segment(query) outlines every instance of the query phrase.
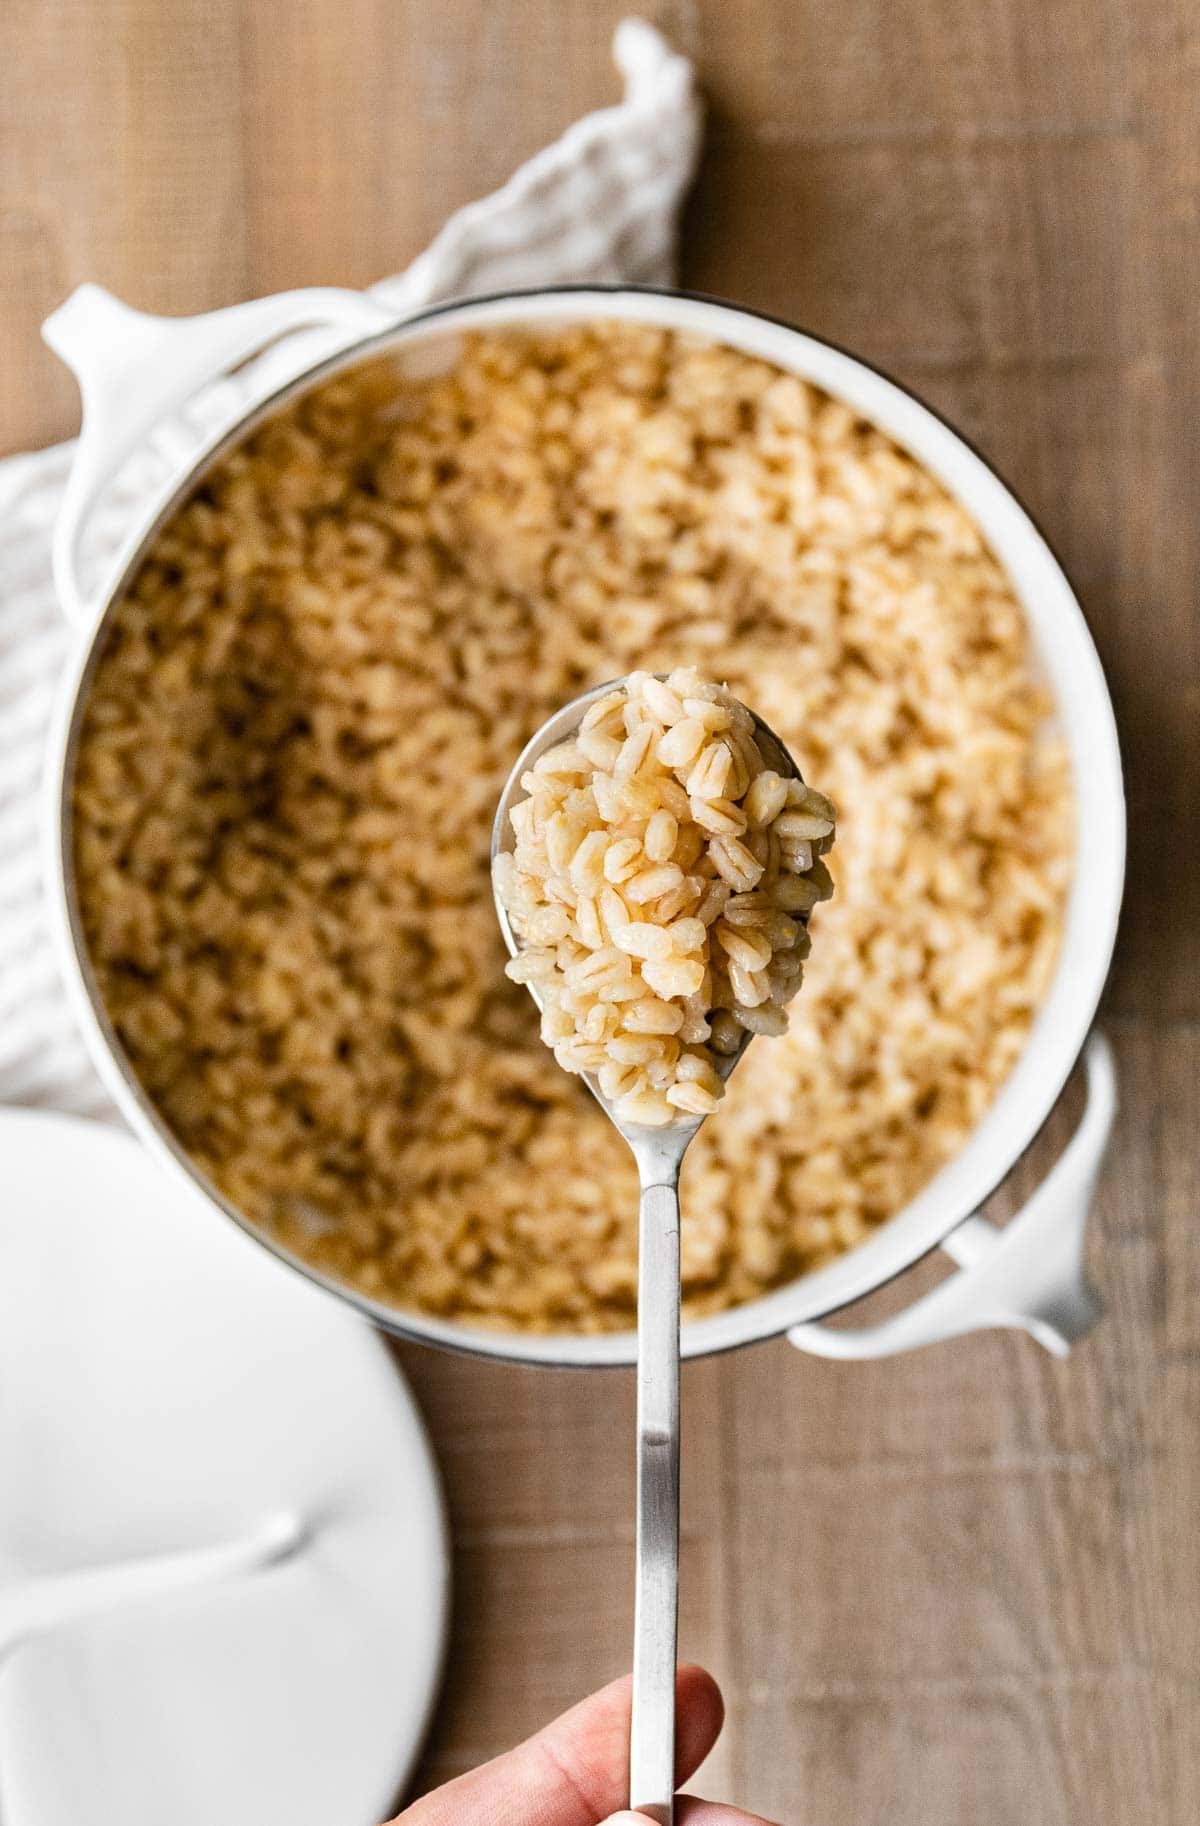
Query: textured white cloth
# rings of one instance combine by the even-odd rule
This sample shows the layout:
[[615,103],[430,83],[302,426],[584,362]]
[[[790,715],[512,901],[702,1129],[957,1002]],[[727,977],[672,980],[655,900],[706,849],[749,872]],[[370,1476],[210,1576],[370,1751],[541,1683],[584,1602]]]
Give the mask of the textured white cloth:
[[[518,171],[501,190],[459,211],[409,269],[372,287],[375,296],[403,312],[455,297],[567,281],[667,282],[673,276],[677,214],[700,148],[700,109],[691,68],[649,24],[630,18],[615,32],[614,55],[626,83],[623,103],[585,117]],[[52,704],[71,638],[59,610],[50,575],[50,532],[69,469],[72,444],[0,462],[0,1102],[40,1105],[99,1115],[114,1113],[73,1023],[49,938],[40,874],[43,754]],[[170,463],[220,422],[235,418],[254,392],[300,369],[322,352],[322,331],[294,335],[248,369],[205,390],[169,428],[170,458],[152,444],[137,453],[102,504],[89,535],[89,556],[102,561],[116,549],[139,507],[159,486]]]

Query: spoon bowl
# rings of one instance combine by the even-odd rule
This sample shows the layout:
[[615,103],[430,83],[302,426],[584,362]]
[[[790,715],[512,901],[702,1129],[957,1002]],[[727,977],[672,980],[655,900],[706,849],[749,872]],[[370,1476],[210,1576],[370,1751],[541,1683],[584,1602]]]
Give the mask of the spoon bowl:
[[[572,737],[592,703],[628,685],[625,677],[600,684],[562,706],[546,720],[520,753],[509,774],[498,803],[491,834],[490,860],[493,865],[514,835],[509,821],[511,809],[527,796],[520,781],[542,755]],[[624,1121],[601,1089],[594,1073],[579,1074],[602,1109],[636,1155],[651,1140],[668,1143],[670,1152],[678,1154],[679,1161],[706,1118],[681,1116],[678,1121],[660,1129]],[[803,777],[793,757],[777,734],[751,709],[757,743],[767,765],[783,777],[800,781]],[[517,957],[522,947],[503,902],[493,884],[495,908],[502,936],[510,955]],[[744,1031],[738,1049],[730,1055],[714,1055],[713,1064],[720,1077],[726,1082],[755,1035]],[[542,1007],[535,983],[527,987],[537,1006]],[[807,926],[808,914],[796,914],[797,921]]]

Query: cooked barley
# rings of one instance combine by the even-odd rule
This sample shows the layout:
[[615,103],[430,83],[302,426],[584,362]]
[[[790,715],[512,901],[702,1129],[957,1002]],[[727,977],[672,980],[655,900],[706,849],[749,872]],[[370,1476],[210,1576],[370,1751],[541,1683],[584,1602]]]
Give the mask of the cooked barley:
[[[623,1077],[615,1113],[629,1118],[647,1090],[663,1090],[670,1108],[654,1106],[656,1121],[710,1114],[726,1089],[707,1048],[713,1008],[728,1009],[748,1032],[747,1012],[769,1002],[778,1019],[755,1015],[754,1032],[786,1032],[785,1006],[800,988],[801,968],[779,967],[767,921],[783,952],[796,947],[799,929],[781,910],[775,893],[781,878],[799,873],[793,850],[779,840],[803,826],[806,872],[814,868],[813,842],[824,853],[832,842],[835,820],[814,815],[803,784],[767,769],[749,714],[725,688],[703,680],[695,668],[679,668],[664,681],[639,671],[583,714],[580,742],[590,769],[561,771],[551,784],[538,764],[521,781],[539,810],[535,820],[519,801],[511,822],[515,847],[496,856],[494,884],[524,951],[507,966],[510,977],[533,987],[542,1008],[542,1037],[569,1071],[594,1069],[579,1041],[607,1048],[607,1062],[641,1069]],[[749,818],[742,804],[722,797],[731,786],[746,800],[761,780],[767,783],[753,798],[762,861],[738,848],[754,870],[762,923],[753,934],[716,923],[717,949],[710,944],[710,926],[683,909],[698,906],[731,865],[731,838],[714,835],[700,814],[723,805],[744,832]],[[603,878],[621,902],[615,946],[608,946],[592,901],[580,899],[565,933],[559,930],[557,892],[565,873],[581,891]],[[611,780],[621,773],[646,789],[656,803],[647,816],[610,822],[603,812]],[[638,973],[651,997],[626,1004],[617,1025],[601,1034],[596,1022],[616,961],[622,983]],[[698,709],[715,736],[696,758],[670,763],[672,734]],[[632,732],[623,745],[598,746],[596,731],[618,720]],[[685,776],[691,822],[682,826],[668,804]],[[831,884],[825,872],[809,879],[816,898],[827,898]],[[560,962],[563,937],[584,948],[583,957]],[[676,1038],[687,1018],[686,1053]],[[571,841],[554,841],[563,828]]]

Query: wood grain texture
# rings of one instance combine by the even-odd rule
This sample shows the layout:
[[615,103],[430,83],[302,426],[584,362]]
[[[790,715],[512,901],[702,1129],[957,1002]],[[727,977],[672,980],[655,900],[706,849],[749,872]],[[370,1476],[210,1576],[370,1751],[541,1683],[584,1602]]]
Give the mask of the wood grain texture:
[[[1017,1337],[978,1337],[888,1365],[818,1364],[775,1344],[686,1370],[682,1649],[723,1679],[730,1724],[697,1785],[789,1822],[887,1822],[889,1826],[1192,1826],[1200,1813],[1200,1454],[1200,1186],[1198,1178],[1200,811],[1200,439],[1196,434],[1200,356],[1200,19],[1186,0],[714,0],[648,7],[699,62],[712,110],[706,155],[686,223],[687,282],[778,311],[885,364],[953,419],[1017,486],[1076,580],[1111,678],[1122,726],[1133,818],[1131,893],[1108,1009],[1125,1106],[1090,1245],[1108,1319],[1064,1366]],[[75,422],[74,390],[36,339],[39,320],[75,282],[94,277],[147,308],[188,312],[300,282],[363,283],[409,260],[454,206],[492,187],[577,114],[614,96],[607,44],[621,0],[164,0],[28,0],[0,10],[0,450],[64,436]],[[426,1786],[495,1752],[627,1663],[632,1597],[632,1385],[629,1377],[521,1373],[408,1349],[399,1353],[424,1405],[445,1472],[457,1547],[457,1611],[447,1688],[420,1780]],[[1010,1208],[1070,1129],[1066,1108],[1006,1196]],[[945,1271],[927,1263],[882,1308]]]

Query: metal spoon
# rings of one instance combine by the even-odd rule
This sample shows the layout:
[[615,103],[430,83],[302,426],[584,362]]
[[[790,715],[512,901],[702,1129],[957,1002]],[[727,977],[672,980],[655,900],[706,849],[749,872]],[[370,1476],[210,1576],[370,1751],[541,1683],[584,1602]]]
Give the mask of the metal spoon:
[[[630,1776],[630,1806],[661,1826],[673,1826],[676,1649],[677,1645],[679,1490],[679,1339],[680,1323],[679,1180],[683,1157],[705,1118],[685,1118],[665,1128],[622,1122],[590,1072],[583,1081],[634,1153],[640,1182],[638,1311],[636,1572]],[[526,796],[519,782],[541,754],[572,736],[593,701],[626,685],[623,679],[602,684],[564,706],[545,723],[518,757],[501,795],[492,832],[492,860],[512,842],[509,810]],[[802,778],[794,761],[778,737],[756,716],[756,740],[768,765],[785,777]],[[522,946],[497,895],[496,910],[505,943],[514,957]],[[713,1059],[720,1076],[727,1080],[753,1037],[747,1032],[735,1054]]]

